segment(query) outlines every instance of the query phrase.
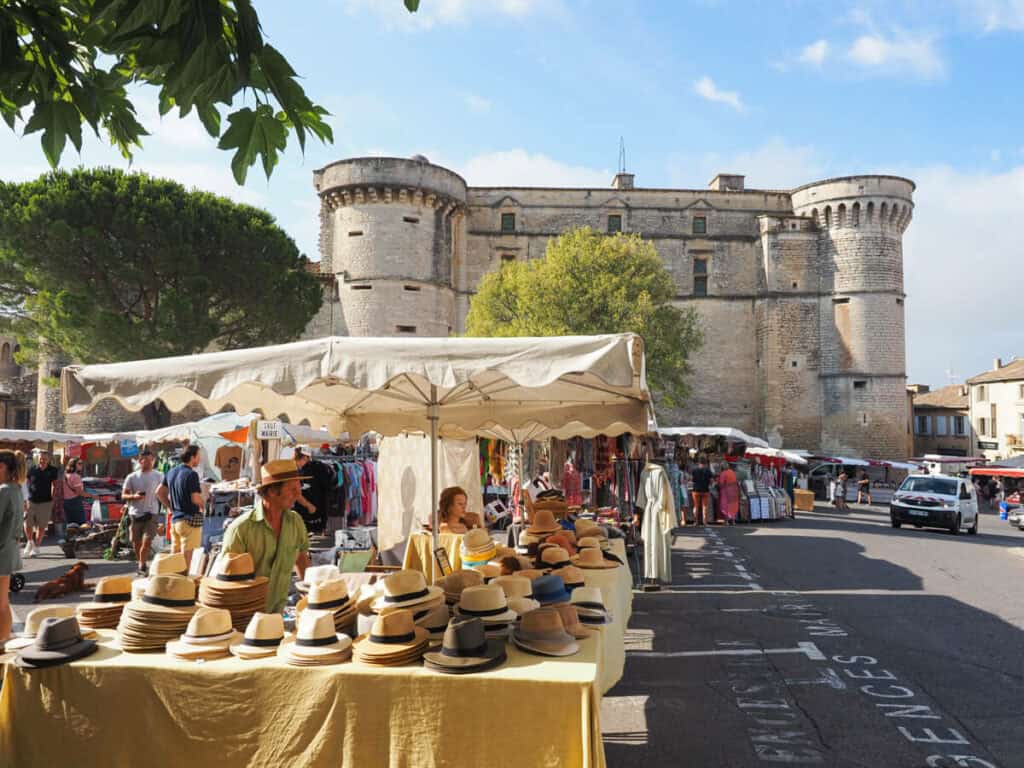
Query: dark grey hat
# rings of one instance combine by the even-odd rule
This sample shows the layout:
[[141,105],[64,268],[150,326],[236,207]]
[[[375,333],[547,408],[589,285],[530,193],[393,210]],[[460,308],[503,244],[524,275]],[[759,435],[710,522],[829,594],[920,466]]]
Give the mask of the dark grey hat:
[[506,660],[505,639],[487,639],[485,624],[477,617],[467,618],[457,617],[450,621],[445,632],[441,651],[424,653],[425,666],[440,672],[453,673],[466,673],[484,671],[498,666]]
[[83,639],[76,617],[50,617],[43,620],[34,643],[21,651],[17,656],[14,663],[19,667],[28,669],[53,666],[70,662],[85,657],[96,651],[98,646],[95,641]]

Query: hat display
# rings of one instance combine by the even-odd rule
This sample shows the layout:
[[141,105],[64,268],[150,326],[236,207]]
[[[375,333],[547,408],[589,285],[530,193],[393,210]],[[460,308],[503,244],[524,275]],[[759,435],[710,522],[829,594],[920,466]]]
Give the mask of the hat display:
[[579,518],[574,525],[577,539],[585,537],[595,538],[599,540],[607,540],[607,533],[604,528],[593,521],[585,518]]
[[370,584],[360,584],[358,593],[355,597],[357,612],[362,615],[368,615],[373,613],[372,604],[384,594],[384,583],[382,579]]
[[579,649],[578,643],[565,629],[561,615],[555,607],[543,607],[523,615],[520,622],[512,632],[512,640],[516,646],[530,653],[549,656],[567,656],[575,654]]
[[233,629],[230,611],[224,609],[199,606],[189,621],[186,631],[176,640],[167,642],[165,646],[168,654],[179,660],[210,660],[229,656],[228,647],[238,639],[238,633]]
[[[48,618],[67,618],[75,615],[75,607],[70,605],[50,605],[36,608],[29,612],[25,620],[23,631],[16,634],[12,639],[8,640],[4,647],[5,653],[20,650],[33,644],[44,620]],[[82,632],[85,639],[92,639],[96,637],[96,633],[90,629]]]
[[509,608],[514,611],[520,617],[524,614],[541,607],[540,603],[531,598],[521,597],[513,597],[508,599]]
[[382,614],[400,609],[422,606],[419,610],[424,610],[443,600],[445,595],[444,590],[438,586],[427,586],[423,572],[413,570],[402,570],[391,574],[384,580],[383,595],[372,603],[372,611]]
[[577,539],[577,549],[580,550],[591,548],[600,549],[599,539],[589,534]]
[[167,642],[176,639],[187,630],[189,622],[197,609],[195,584],[192,579],[178,575],[162,575],[149,578],[144,594],[137,600],[133,600],[124,606],[117,628],[118,645],[126,652],[139,652],[164,650]]
[[267,657],[275,655],[284,638],[284,624],[282,614],[257,612],[253,616],[246,628],[241,643],[229,646],[230,653],[244,659],[251,659]]
[[80,604],[75,608],[80,628],[93,629],[112,629],[116,628],[124,606],[132,599],[132,580],[128,575],[103,577],[96,582],[92,601]]
[[161,575],[177,574],[178,575],[187,575],[188,571],[188,564],[185,559],[184,554],[180,552],[170,553],[165,553],[161,552],[156,554],[153,558],[149,566],[148,573],[150,577]]
[[569,603],[559,603],[552,606],[558,611],[561,617],[565,630],[576,639],[584,639],[593,635],[596,630],[586,626],[580,620],[576,607]]
[[517,575],[505,575],[494,579],[490,584],[501,587],[508,599],[517,598],[531,598],[533,593],[532,582],[527,578]]
[[576,554],[575,537],[571,532],[564,530],[551,535],[546,538],[545,542],[559,546],[568,552],[570,556]]
[[476,571],[482,575],[485,583],[502,575],[501,567],[490,563],[484,563],[479,565],[471,567],[471,569]]
[[431,646],[440,644],[443,639],[445,630],[451,618],[451,613],[447,604],[443,602],[428,611],[425,615],[419,618],[414,618],[414,623],[418,626],[426,628],[429,634],[429,642]]
[[436,585],[443,589],[446,601],[451,606],[458,602],[463,590],[470,586],[481,586],[484,582],[484,577],[482,573],[472,569],[465,569],[454,572],[438,580]]
[[569,565],[552,571],[551,574],[561,578],[566,588],[570,593],[579,587],[583,586],[585,582],[585,578],[584,571],[573,565]]
[[412,614],[409,610],[400,609],[377,617],[370,632],[357,638],[354,644],[354,657],[356,661],[366,664],[380,666],[397,666],[419,661],[428,646],[429,632],[425,627],[416,626]]
[[584,586],[573,591],[570,603],[576,607],[580,620],[584,625],[597,626],[610,624],[614,621],[606,608],[601,590],[596,587],[588,587]]
[[351,634],[354,629],[357,612],[356,602],[350,599],[346,582],[340,578],[316,582],[312,584],[305,599],[306,603],[304,609],[323,610],[332,612],[335,618],[335,631]]
[[580,553],[573,559],[573,563],[580,568],[587,569],[612,569],[618,567],[617,563],[607,560],[602,552],[599,548],[587,548],[580,551]]
[[311,478],[302,474],[294,460],[290,459],[278,459],[265,463],[261,468],[261,482],[256,485],[257,489],[292,480],[307,480]]
[[485,626],[489,637],[508,636],[509,624],[517,620],[518,614],[509,609],[506,595],[501,587],[492,585],[476,586],[464,590],[456,610],[457,615],[475,617],[481,619]]
[[256,575],[254,561],[251,554],[245,553],[222,552],[215,562],[211,575],[200,580],[199,602],[206,606],[230,610],[234,629],[243,631],[254,613],[265,609],[269,582],[268,577]]
[[534,505],[534,513],[530,523],[526,530],[527,533],[534,536],[555,533],[562,529],[550,508],[539,508],[537,504]]
[[321,666],[339,663],[349,660],[352,655],[352,640],[348,635],[336,633],[333,612],[326,610],[305,610],[298,619],[295,639],[280,646],[279,653],[291,666]]
[[544,575],[544,571],[534,568],[522,569],[516,575],[530,580],[531,582]]
[[482,621],[472,617],[458,617],[451,620],[444,633],[440,651],[424,653],[424,666],[439,672],[451,674],[464,674],[483,671],[500,666],[507,659],[504,640],[500,639],[489,639]]
[[549,546],[540,553],[539,564],[542,564],[546,567],[553,568],[561,568],[572,563],[569,553],[561,547],[557,546]]
[[20,650],[14,662],[17,667],[29,669],[55,666],[83,658],[95,652],[98,647],[96,641],[83,638],[77,620],[73,615],[60,617],[50,616],[42,620],[35,640],[29,645]]
[[471,566],[478,563],[485,563],[496,557],[496,546],[488,531],[483,528],[475,528],[465,532],[460,547],[460,555],[464,564]]
[[554,513],[568,511],[568,506],[564,499],[554,495],[547,497],[539,495],[537,499],[533,502],[533,507],[534,511],[551,511]]
[[307,592],[312,584],[318,583],[323,581],[341,578],[341,573],[336,565],[322,565],[318,566],[311,566],[306,569],[303,579],[294,584],[298,592]]
[[546,575],[532,580],[533,592],[533,599],[537,600],[542,606],[562,602],[569,602],[570,595],[561,577],[557,575]]

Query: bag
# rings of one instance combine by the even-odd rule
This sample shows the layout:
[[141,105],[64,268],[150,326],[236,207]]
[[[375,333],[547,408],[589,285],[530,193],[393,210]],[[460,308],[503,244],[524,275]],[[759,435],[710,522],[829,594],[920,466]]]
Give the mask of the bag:
[[91,510],[91,515],[90,519],[92,522],[103,521],[103,515],[102,505],[99,500],[95,500],[92,505]]

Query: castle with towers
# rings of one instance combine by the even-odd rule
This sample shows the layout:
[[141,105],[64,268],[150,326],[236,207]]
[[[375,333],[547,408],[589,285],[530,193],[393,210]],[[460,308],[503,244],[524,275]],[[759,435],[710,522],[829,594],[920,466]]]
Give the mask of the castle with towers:
[[[766,437],[773,445],[876,458],[904,458],[913,450],[906,382],[902,236],[912,217],[914,185],[909,179],[883,175],[848,176],[810,183],[791,190],[746,189],[744,176],[720,174],[704,189],[637,188],[633,174],[619,172],[607,188],[471,187],[458,174],[417,155],[407,159],[379,157],[343,159],[314,172],[313,184],[320,201],[320,273],[325,301],[304,336],[443,336],[464,332],[470,301],[482,277],[507,261],[543,258],[549,239],[582,225],[606,232],[634,232],[651,241],[676,281],[678,305],[698,308],[706,342],[692,359],[691,398],[681,412],[661,415],[662,425],[722,425]],[[59,411],[58,396],[40,380],[35,428],[92,431],[129,428],[133,415],[102,408],[89,416],[89,424],[70,424]]]

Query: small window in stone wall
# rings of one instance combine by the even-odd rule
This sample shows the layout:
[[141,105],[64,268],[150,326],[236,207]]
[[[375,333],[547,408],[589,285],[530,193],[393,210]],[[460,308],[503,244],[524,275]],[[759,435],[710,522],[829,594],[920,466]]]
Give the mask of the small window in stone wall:
[[607,218],[607,233],[618,233],[622,231],[622,215],[609,215]]
[[29,409],[18,409],[15,411],[14,428],[17,429],[26,430],[30,428],[30,413]]
[[367,285],[364,284],[360,285],[352,285],[350,290],[372,290],[372,285]]
[[853,384],[853,388],[862,390],[867,388],[867,380],[854,380]]
[[702,235],[707,233],[707,222],[706,217],[703,216],[693,217],[692,226],[692,233],[695,234]]
[[904,302],[905,301],[901,298],[897,298],[896,300],[896,304],[900,306],[902,306]]
[[348,234],[349,237],[356,237],[363,236],[363,231],[359,230],[351,230]]
[[417,327],[413,325],[396,325],[396,332],[401,333],[416,333]]
[[706,297],[708,294],[708,289],[707,276],[701,275],[695,275],[694,279],[693,296]]
[[507,253],[503,253],[500,258],[504,262],[512,262],[516,260],[515,254]]
[[407,216],[403,216],[403,222],[413,224],[419,223],[420,219],[417,217]]
[[403,287],[405,291],[413,292],[417,292],[421,291],[421,287],[412,285],[404,285]]
[[506,233],[515,232],[516,228],[516,217],[514,213],[501,213],[501,232]]
[[833,304],[847,304],[851,301],[849,297],[838,297],[832,299]]

